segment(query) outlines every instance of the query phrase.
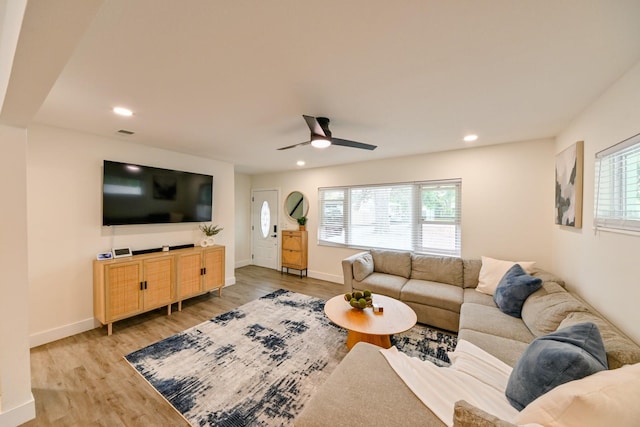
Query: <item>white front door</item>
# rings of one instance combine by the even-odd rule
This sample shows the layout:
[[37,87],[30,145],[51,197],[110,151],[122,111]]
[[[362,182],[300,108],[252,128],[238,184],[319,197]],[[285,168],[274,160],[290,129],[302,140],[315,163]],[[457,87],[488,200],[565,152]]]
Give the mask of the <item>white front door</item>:
[[278,190],[257,190],[252,192],[252,245],[253,251],[252,256],[254,265],[275,269],[278,269],[278,248],[279,244],[278,215]]

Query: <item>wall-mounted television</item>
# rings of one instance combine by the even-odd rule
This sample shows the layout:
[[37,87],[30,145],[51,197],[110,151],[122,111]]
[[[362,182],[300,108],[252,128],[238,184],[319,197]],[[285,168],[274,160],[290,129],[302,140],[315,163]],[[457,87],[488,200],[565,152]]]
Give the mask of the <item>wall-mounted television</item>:
[[213,184],[213,177],[208,175],[105,160],[103,167],[103,203],[103,226],[138,224],[179,223],[186,222],[207,222],[212,220]]

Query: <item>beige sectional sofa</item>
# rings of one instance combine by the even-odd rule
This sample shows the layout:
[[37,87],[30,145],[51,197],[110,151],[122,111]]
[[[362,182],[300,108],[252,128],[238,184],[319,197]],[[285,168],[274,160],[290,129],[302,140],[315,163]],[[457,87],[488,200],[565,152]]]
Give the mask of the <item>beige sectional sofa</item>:
[[[599,328],[604,344],[610,369],[640,362],[640,347],[628,338],[586,304],[567,291],[562,280],[545,271],[538,269],[531,274],[542,279],[542,287],[527,298],[522,308],[522,318],[516,318],[503,313],[495,304],[492,296],[476,291],[482,260],[426,256],[402,252],[372,251],[355,254],[343,261],[345,292],[355,289],[367,289],[402,300],[416,311],[419,322],[458,333],[459,339],[467,340],[511,366],[515,365],[519,358],[533,339],[564,327],[587,321],[594,322]],[[437,426],[445,425],[412,392],[390,366],[377,347],[366,343],[358,343],[345,358],[315,395],[295,421],[296,426],[404,426],[408,425]],[[512,425],[464,402],[456,402],[454,426],[508,426]]]

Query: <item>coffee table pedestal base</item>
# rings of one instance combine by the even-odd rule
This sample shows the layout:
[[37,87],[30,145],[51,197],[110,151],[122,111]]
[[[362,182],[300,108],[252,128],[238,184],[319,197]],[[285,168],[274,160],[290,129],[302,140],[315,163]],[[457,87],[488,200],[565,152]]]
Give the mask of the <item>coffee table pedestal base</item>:
[[391,346],[390,335],[377,335],[367,334],[349,330],[347,337],[347,346],[350,351],[354,345],[359,342],[365,342],[373,344],[379,346],[383,348],[390,348]]

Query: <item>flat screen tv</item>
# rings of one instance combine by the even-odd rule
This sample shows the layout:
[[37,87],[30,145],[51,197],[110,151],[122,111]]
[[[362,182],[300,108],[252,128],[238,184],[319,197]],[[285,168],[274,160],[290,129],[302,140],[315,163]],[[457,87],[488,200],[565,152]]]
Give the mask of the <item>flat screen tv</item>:
[[207,222],[212,220],[212,193],[213,177],[208,175],[164,169],[153,167],[105,160],[103,170],[103,226],[120,225],[195,222]]

